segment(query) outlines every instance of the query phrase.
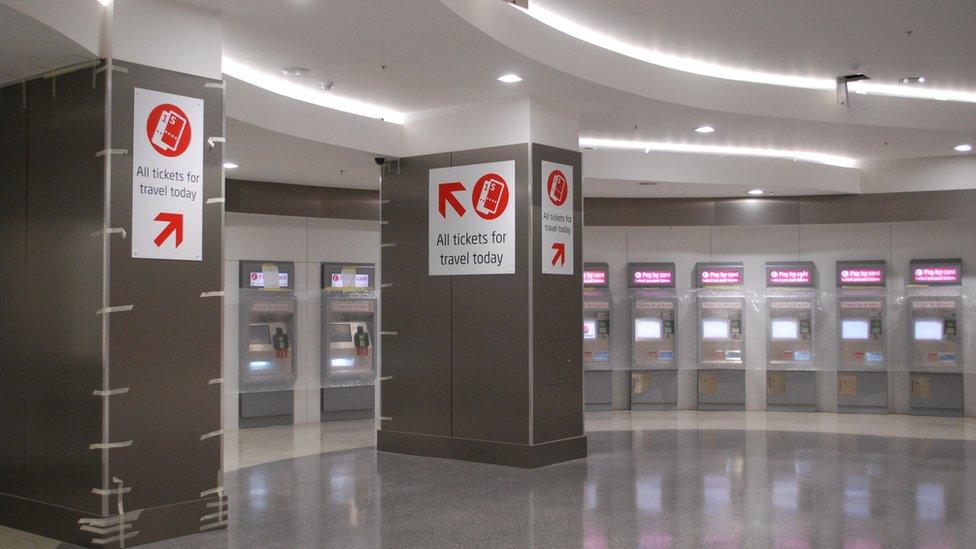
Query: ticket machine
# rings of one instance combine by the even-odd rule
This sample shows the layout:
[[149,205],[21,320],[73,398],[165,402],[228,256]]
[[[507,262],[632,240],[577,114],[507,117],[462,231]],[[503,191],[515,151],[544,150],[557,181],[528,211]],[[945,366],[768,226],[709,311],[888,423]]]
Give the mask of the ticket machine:
[[584,267],[583,280],[583,352],[585,409],[590,410],[612,410],[612,367],[611,344],[611,295],[609,289],[609,266],[605,263],[585,263]]
[[742,263],[699,263],[695,266],[694,281],[698,290],[697,304],[698,320],[698,409],[703,410],[745,410],[745,352],[744,345],[746,300],[742,289],[744,270]]
[[766,345],[767,411],[804,411],[811,412],[816,410],[816,379],[817,359],[815,355],[816,305],[816,268],[812,262],[767,262],[765,267],[766,275]]
[[908,331],[910,370],[910,412],[919,415],[961,416],[963,412],[963,379],[962,298],[961,294],[962,274],[962,261],[958,259],[938,260],[912,260],[909,266],[910,276],[907,299],[909,323]]
[[888,406],[887,370],[888,356],[886,337],[886,294],[887,263],[883,260],[864,260],[860,261],[840,261],[836,262],[837,308],[837,391],[838,413],[886,413]]
[[239,329],[239,425],[243,428],[293,423],[294,405],[293,387],[296,379],[296,350],[298,346],[295,321],[297,304],[294,288],[294,264],[290,262],[252,261],[240,261]]
[[376,300],[375,283],[375,264],[360,264],[323,263],[321,267],[322,292],[321,309],[321,415],[322,421],[328,421],[373,418],[374,412],[376,368],[375,335]]
[[631,319],[631,410],[654,410],[675,409],[677,402],[677,375],[678,361],[676,343],[677,300],[675,294],[675,263],[629,263],[628,268],[628,277],[630,289]]

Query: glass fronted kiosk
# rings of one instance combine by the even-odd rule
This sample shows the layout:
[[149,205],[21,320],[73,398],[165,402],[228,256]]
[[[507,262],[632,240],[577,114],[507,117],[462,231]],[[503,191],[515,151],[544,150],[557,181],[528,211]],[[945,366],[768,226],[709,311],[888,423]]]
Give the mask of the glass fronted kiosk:
[[888,408],[888,356],[886,336],[886,297],[887,263],[883,260],[864,260],[860,261],[840,261],[836,262],[837,310],[837,391],[838,413],[886,413]]
[[296,379],[296,351],[298,347],[296,328],[297,299],[294,290],[295,277],[294,264],[290,262],[240,261],[239,333],[239,424],[241,428],[288,424],[294,423],[294,396],[293,389]]
[[698,323],[698,410],[745,410],[745,351],[744,346],[746,298],[742,289],[744,270],[742,263],[698,263],[695,267],[695,282],[698,289],[697,301]]
[[628,268],[631,311],[631,410],[659,410],[674,409],[677,404],[677,374],[678,362],[676,342],[677,299],[675,293],[675,263],[629,263]]
[[375,322],[377,302],[375,287],[375,264],[360,264],[323,263],[321,267],[322,292],[321,307],[321,373],[322,379],[321,402],[321,421],[374,418],[376,368],[375,337]]
[[612,380],[611,327],[610,323],[612,299],[609,289],[609,266],[605,263],[585,263],[584,267],[583,280],[583,356],[584,378],[584,402],[586,410],[612,410]]
[[962,275],[962,262],[959,258],[938,260],[912,260],[909,266],[910,279],[907,293],[910,376],[910,410],[913,415],[963,416],[963,382],[962,297],[961,293]]
[[767,411],[798,411],[811,412],[816,410],[816,372],[818,364],[815,348],[817,297],[816,290],[816,268],[812,262],[767,262],[766,267],[766,370],[767,386],[766,397]]

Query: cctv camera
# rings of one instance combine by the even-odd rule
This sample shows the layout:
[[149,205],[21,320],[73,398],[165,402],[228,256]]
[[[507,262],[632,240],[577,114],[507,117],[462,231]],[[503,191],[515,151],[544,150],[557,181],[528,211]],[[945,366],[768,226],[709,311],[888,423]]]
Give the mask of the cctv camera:
[[383,166],[386,162],[386,158],[384,157],[376,157],[375,156],[374,161],[378,166]]

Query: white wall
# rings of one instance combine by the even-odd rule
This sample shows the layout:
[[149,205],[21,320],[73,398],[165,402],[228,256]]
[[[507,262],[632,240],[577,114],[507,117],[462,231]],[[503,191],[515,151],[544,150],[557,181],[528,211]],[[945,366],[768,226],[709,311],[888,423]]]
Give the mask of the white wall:
[[[968,295],[976,290],[976,221],[947,221],[939,222],[736,227],[584,227],[584,261],[605,262],[610,264],[611,290],[614,297],[612,356],[621,370],[614,378],[614,409],[629,408],[629,374],[624,370],[629,363],[630,347],[627,331],[629,310],[626,266],[629,262],[674,261],[677,268],[677,292],[690,291],[693,265],[700,261],[740,261],[745,264],[745,288],[761,296],[764,289],[764,264],[768,261],[802,260],[815,262],[819,272],[821,289],[833,293],[835,264],[836,260],[885,259],[889,262],[889,294],[903,294],[909,260],[920,258],[961,257],[965,266],[964,291]],[[747,410],[765,410],[765,338],[763,305],[747,310],[746,326]],[[890,366],[889,411],[907,413],[909,390],[904,317],[898,314],[898,303],[891,303],[888,324]],[[836,376],[832,371],[818,374],[818,410],[836,411]],[[695,371],[690,369],[679,370],[678,408],[694,409],[697,398]],[[976,417],[976,396],[975,353],[968,353],[966,381],[966,414]],[[966,318],[968,341],[974,341],[974,306],[970,303]],[[695,314],[693,299],[680,304],[679,313],[687,319]],[[679,348],[687,359],[691,347],[682,343],[679,334]],[[832,305],[825,302],[825,314],[833,321]]]
[[320,263],[325,262],[379,263],[379,224],[374,221],[345,220],[233,213],[227,213],[225,218],[224,269],[224,307],[223,368],[225,397],[222,423],[225,430],[238,429],[238,332],[239,310],[238,275],[240,260],[290,261],[295,263],[295,290],[299,299],[296,354],[298,377],[296,384],[294,417],[296,423],[319,423],[320,397]]

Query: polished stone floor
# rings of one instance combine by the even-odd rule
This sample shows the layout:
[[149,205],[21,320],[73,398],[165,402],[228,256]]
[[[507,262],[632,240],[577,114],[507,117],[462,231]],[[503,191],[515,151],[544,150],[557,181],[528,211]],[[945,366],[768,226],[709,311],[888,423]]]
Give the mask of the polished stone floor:
[[227,443],[225,486],[231,502],[230,529],[159,543],[152,547],[718,547],[976,547],[976,422],[971,419],[920,418],[905,416],[839,416],[835,414],[660,412],[587,413],[590,458],[531,471],[496,466],[378,453],[371,447],[372,422],[261,429],[232,434]]
[[590,458],[533,471],[486,465],[378,453],[368,448],[277,461],[238,470],[225,481],[233,505],[230,529],[156,545],[160,547],[380,547],[803,547],[964,547],[976,544],[976,444],[967,440],[759,430],[661,430],[594,431],[589,434]]

